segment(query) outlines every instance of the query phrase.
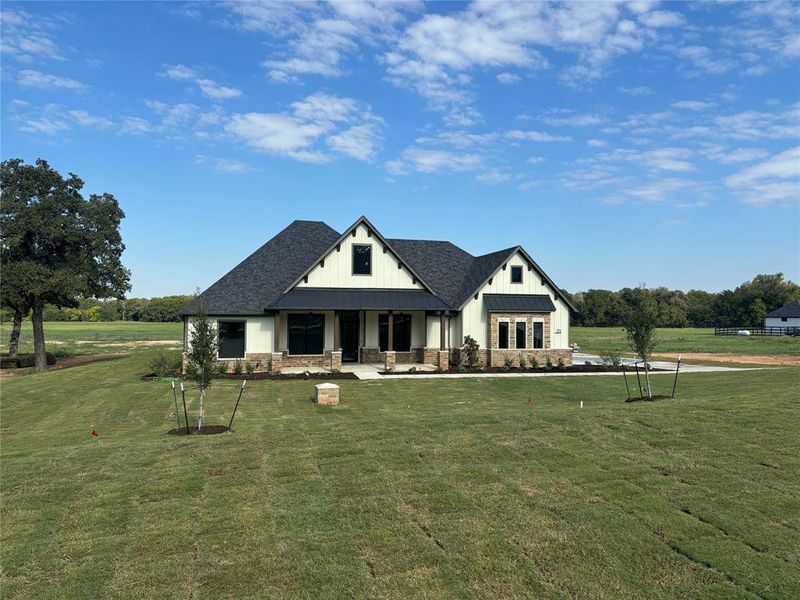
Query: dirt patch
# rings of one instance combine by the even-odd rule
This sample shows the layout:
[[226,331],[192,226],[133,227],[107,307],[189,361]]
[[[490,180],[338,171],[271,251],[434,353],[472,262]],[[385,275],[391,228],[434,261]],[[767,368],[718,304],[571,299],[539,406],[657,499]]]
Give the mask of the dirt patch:
[[221,425],[208,425],[200,427],[199,431],[197,427],[190,427],[188,434],[185,427],[172,429],[167,432],[168,435],[186,436],[186,435],[215,435],[230,432],[230,430],[227,426]]
[[97,347],[106,347],[110,348],[119,347],[128,348],[143,347],[166,346],[172,346],[176,348],[181,347],[181,342],[174,340],[144,340],[124,342],[99,342],[91,340],[77,340],[75,343],[79,345],[93,345]]
[[[766,365],[781,365],[800,366],[800,355],[744,355],[725,353],[680,353],[683,360],[699,360],[712,362],[731,363]],[[676,360],[678,357],[678,353],[654,353],[653,358],[666,358]]]
[[[85,364],[128,356],[128,353],[122,352],[109,353],[93,355],[82,355],[57,359],[55,364],[48,366],[48,371],[74,367]],[[0,378],[4,378],[12,376],[34,372],[34,367],[29,368],[3,369],[0,373]]]
[[651,397],[633,397],[626,400],[625,402],[648,402],[661,400],[672,399],[672,397],[668,395],[654,395]]

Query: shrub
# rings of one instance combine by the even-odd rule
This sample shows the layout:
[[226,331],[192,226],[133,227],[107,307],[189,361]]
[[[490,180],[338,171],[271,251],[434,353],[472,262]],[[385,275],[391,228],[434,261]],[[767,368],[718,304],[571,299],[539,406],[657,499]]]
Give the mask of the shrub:
[[459,374],[460,373],[462,374],[467,372],[467,368],[463,365],[459,365],[458,369],[457,369]]
[[557,368],[561,370],[564,370],[566,367],[564,359],[561,357],[559,357],[557,364]]
[[412,367],[408,369],[408,373],[412,373],[410,374],[416,373],[417,369],[415,366],[412,366]]
[[213,377],[218,371],[217,359],[218,341],[216,328],[207,315],[202,305],[193,320],[189,345],[187,372],[191,380],[195,380],[203,392],[210,385]]
[[233,373],[236,375],[241,375],[243,371],[243,365],[242,360],[238,359],[234,362],[233,367]]
[[622,364],[622,360],[620,355],[612,352],[601,354],[600,353],[600,357],[604,365],[609,366],[618,367]]
[[513,360],[510,356],[506,356],[504,360],[503,368],[504,372],[510,370],[513,366]]
[[229,365],[227,361],[219,361],[217,365],[217,371],[220,375],[228,373],[229,369]]
[[553,367],[553,363],[551,358],[549,354],[546,355],[545,365],[547,369],[552,369]]
[[474,368],[478,363],[478,359],[479,345],[475,339],[470,336],[466,336],[464,340],[463,353],[466,357],[467,367]]
[[539,366],[537,358],[534,355],[531,360],[531,367],[534,369],[538,368]]
[[252,376],[254,374],[255,368],[255,364],[249,361],[246,361],[244,365],[245,369],[246,372],[248,376]]
[[527,367],[527,361],[523,353],[520,353],[519,356],[518,360],[520,369],[525,370]]
[[181,367],[181,356],[180,352],[170,351],[163,349],[158,349],[149,360],[149,366],[150,372],[160,377],[178,373]]

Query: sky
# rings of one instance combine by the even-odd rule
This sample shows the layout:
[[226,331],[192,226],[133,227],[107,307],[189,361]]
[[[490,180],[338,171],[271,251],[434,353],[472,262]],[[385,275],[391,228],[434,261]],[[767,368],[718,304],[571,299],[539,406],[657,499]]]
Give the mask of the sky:
[[734,287],[757,274],[780,272],[800,282],[800,2],[679,3],[639,1],[612,3],[478,3],[266,3],[246,2],[2,3],[1,158],[45,159],[60,172],[79,174],[88,193],[112,192],[123,208],[124,263],[132,272],[132,297],[188,293],[208,286],[295,219],[322,220],[341,232],[363,213],[388,238],[448,239],[475,255],[521,244],[560,286],[570,291],[640,285],[716,291]]

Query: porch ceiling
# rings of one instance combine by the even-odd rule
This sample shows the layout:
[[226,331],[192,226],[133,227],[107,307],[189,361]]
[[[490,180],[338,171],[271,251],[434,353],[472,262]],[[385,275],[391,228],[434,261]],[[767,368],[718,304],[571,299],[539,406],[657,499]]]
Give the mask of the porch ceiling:
[[448,306],[435,296],[425,290],[400,290],[353,288],[295,288],[282,296],[268,308],[275,310],[448,310]]

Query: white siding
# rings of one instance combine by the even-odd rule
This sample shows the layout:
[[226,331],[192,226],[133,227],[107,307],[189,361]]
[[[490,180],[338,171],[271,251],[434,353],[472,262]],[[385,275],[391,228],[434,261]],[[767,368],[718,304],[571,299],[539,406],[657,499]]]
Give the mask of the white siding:
[[780,317],[775,318],[765,318],[765,327],[800,327],[800,318],[795,318],[791,317],[787,318],[787,321],[782,321]]
[[[551,316],[551,348],[556,349],[567,349],[569,345],[569,309],[565,304],[534,270],[529,271],[524,257],[517,252],[508,262],[505,270],[501,269],[493,276],[492,283],[487,283],[479,292],[478,299],[471,298],[464,307],[459,317],[460,325],[456,330],[452,342],[455,347],[461,346],[466,335],[472,336],[478,343],[482,349],[488,348],[488,316],[484,305],[483,294],[549,294],[553,300],[556,310]],[[521,266],[523,270],[523,282],[519,284],[511,284],[511,266]]]
[[[273,338],[274,322],[273,317],[269,316],[246,317],[228,316],[212,316],[208,317],[216,327],[217,321],[245,321],[245,353],[267,353],[272,351],[273,345]],[[194,317],[188,317],[188,340],[190,340],[193,329]]]
[[[398,258],[389,251],[383,254],[383,245],[375,235],[369,238],[366,225],[362,224],[355,229],[356,236],[349,235],[342,241],[339,252],[334,248],[324,259],[324,267],[318,264],[309,272],[307,284],[302,281],[297,286],[310,287],[371,288],[386,289],[391,288],[424,289],[420,282],[414,283],[413,276],[405,266],[398,268]],[[368,244],[372,246],[372,275],[352,275],[352,244]]]

